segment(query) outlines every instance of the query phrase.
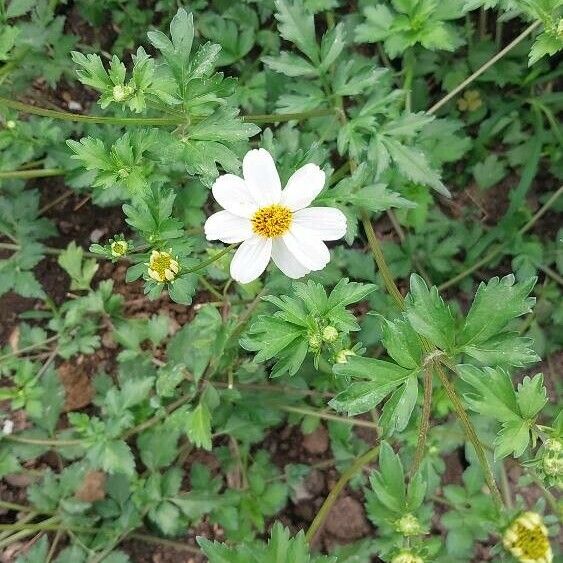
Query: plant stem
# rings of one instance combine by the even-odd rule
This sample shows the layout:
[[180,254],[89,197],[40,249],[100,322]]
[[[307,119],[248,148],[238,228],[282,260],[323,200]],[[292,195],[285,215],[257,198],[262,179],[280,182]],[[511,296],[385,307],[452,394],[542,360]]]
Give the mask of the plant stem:
[[402,310],[404,309],[404,300],[394,281],[393,276],[387,264],[382,250],[370,220],[369,215],[364,211],[361,216],[362,222],[368,241],[372,253],[379,270],[384,281],[385,286],[399,308]]
[[[41,342],[19,349],[4,355],[0,357],[0,362],[4,360],[12,357],[17,356],[26,352],[40,348],[58,339],[60,335],[55,335],[46,339]],[[2,248],[2,245],[0,245],[0,248]]]
[[16,435],[5,435],[4,439],[12,442],[25,444],[42,446],[49,447],[67,447],[78,446],[83,444],[83,440],[78,439],[68,440],[46,439],[41,439],[29,438]]
[[196,266],[192,268],[186,270],[187,273],[193,273],[198,271],[204,268],[218,260],[238,245],[235,243],[231,244],[223,249],[218,253],[208,259],[201,262]]
[[184,551],[195,554],[201,555],[201,551],[199,549],[188,544],[159,537],[141,533],[131,533],[129,537],[143,541],[147,543],[161,545],[175,549],[180,551]]
[[[117,117],[84,115],[38,107],[33,105],[0,97],[0,107],[7,107],[25,113],[68,121],[101,124],[144,126],[169,126],[186,124],[190,123],[189,117]],[[332,115],[336,112],[331,108],[317,108],[309,111],[291,113],[255,114],[241,116],[242,121],[256,123],[274,123]]]
[[403,69],[404,73],[403,82],[403,87],[405,91],[405,108],[406,112],[411,112],[412,106],[412,87],[414,71],[414,57],[413,48],[408,48],[404,55],[403,62]]
[[343,472],[339,479],[326,498],[306,533],[306,539],[310,545],[313,541],[317,532],[324,522],[340,493],[351,479],[366,465],[372,461],[378,454],[379,450],[379,446],[375,446],[356,459],[353,463],[347,470]]
[[306,416],[311,416],[323,419],[342,423],[355,426],[360,426],[375,429],[373,430],[378,430],[378,426],[374,422],[358,419],[340,416],[322,412],[314,409],[310,409],[302,407],[297,407],[289,405],[273,405],[283,411],[299,414]]
[[45,168],[43,169],[17,170],[7,171],[0,171],[0,179],[18,178],[25,179],[44,177],[60,176],[65,174],[67,172],[61,168]]
[[430,114],[434,113],[459,93],[463,90],[477,78],[486,71],[530,34],[542,23],[539,20],[534,22],[529,26],[518,36],[504,48],[495,55],[449,93],[430,108],[427,112]]
[[[480,268],[499,255],[507,243],[502,243],[493,248],[487,255],[470,267],[450,279],[439,286],[437,288],[441,291],[454,285]],[[563,192],[563,185],[558,188],[558,189],[535,214],[518,232],[519,235],[522,235],[532,228],[535,224],[553,205],[561,195]]]
[[485,480],[491,492],[495,504],[499,512],[502,510],[503,502],[501,494],[495,481],[493,473],[489,463],[484,449],[477,435],[474,427],[453,385],[448,378],[441,365],[437,361],[434,365],[443,387],[449,399],[453,406],[457,416],[464,429],[466,435],[472,444],[484,473]]
[[423,387],[424,385],[424,394],[422,412],[418,438],[413,462],[409,473],[411,478],[416,474],[424,458],[427,436],[430,424],[430,419],[433,387],[432,386],[433,381],[432,374],[432,370],[431,366],[426,366],[424,370]]

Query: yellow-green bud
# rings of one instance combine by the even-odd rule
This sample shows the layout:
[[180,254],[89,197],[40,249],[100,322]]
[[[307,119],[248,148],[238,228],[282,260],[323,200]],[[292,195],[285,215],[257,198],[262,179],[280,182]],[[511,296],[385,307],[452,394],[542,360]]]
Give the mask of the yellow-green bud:
[[335,342],[338,338],[338,332],[336,328],[330,325],[328,325],[323,329],[322,336],[323,340],[330,343]]
[[10,129],[14,129],[16,126],[16,121],[12,120],[7,120],[5,126],[6,124],[6,128]]
[[421,534],[423,530],[418,519],[414,515],[410,514],[406,514],[395,522],[395,527],[398,532],[405,536],[412,536]]
[[314,350],[319,350],[322,344],[322,340],[321,336],[317,333],[311,333],[313,334],[309,334],[309,338],[308,339],[309,343],[309,347]]
[[127,253],[128,249],[128,243],[123,240],[119,240],[111,243],[110,249],[112,256],[117,257],[123,256]]
[[392,558],[391,563],[424,563],[424,560],[420,557],[412,553],[408,552],[402,552]]
[[562,443],[559,439],[555,438],[551,438],[547,440],[546,440],[544,444],[544,449],[545,447],[546,452],[555,453],[560,453],[563,449],[563,445]]
[[355,352],[349,349],[343,349],[336,354],[336,358],[335,359],[336,363],[340,364],[344,364],[348,362],[348,356],[352,356],[356,355]]
[[125,101],[127,99],[133,94],[133,87],[127,85],[121,84],[116,84],[112,90],[112,94],[114,101],[119,102]]
[[548,456],[543,459],[543,469],[547,476],[548,475],[554,477],[559,475],[563,475],[563,458],[559,457],[550,457]]

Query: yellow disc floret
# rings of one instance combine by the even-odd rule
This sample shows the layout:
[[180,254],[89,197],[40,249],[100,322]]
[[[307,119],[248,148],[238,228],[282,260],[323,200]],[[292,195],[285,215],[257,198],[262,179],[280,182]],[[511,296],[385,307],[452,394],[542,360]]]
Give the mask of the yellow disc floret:
[[416,555],[409,552],[404,551],[392,558],[391,563],[424,563],[423,559]]
[[525,512],[515,519],[505,532],[503,538],[503,545],[516,559],[522,563],[551,563],[553,556],[548,537],[547,530],[541,518],[537,513],[531,512]]
[[282,205],[274,204],[269,206],[258,209],[251,218],[252,228],[253,232],[258,235],[265,238],[273,238],[283,236],[289,229],[292,222],[292,213],[290,209]]
[[179,270],[179,264],[168,252],[164,252],[153,250],[151,254],[149,263],[148,264],[148,273],[151,278],[158,282],[163,283],[167,281],[170,282],[174,280]]
[[117,240],[112,242],[110,248],[112,256],[117,257],[123,256],[127,253],[128,249],[128,243],[124,240]]

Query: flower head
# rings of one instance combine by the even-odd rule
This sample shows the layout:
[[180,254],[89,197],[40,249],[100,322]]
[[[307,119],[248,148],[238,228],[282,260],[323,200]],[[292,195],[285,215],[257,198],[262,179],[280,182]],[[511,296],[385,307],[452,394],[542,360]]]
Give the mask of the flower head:
[[116,84],[112,90],[112,94],[114,101],[118,102],[122,102],[129,98],[133,94],[134,90],[132,86],[128,85],[120,84]]
[[338,331],[334,326],[330,325],[329,325],[324,328],[322,332],[322,336],[323,340],[330,343],[335,342],[338,338]]
[[461,111],[467,111],[471,112],[476,110],[482,106],[482,101],[480,97],[480,93],[475,90],[467,90],[463,95],[457,102],[458,108]]
[[161,283],[173,281],[178,273],[179,267],[178,261],[171,256],[168,252],[164,252],[153,250],[150,257],[149,263],[147,264],[149,276],[156,281]]
[[395,527],[398,532],[405,536],[419,535],[419,534],[423,533],[423,529],[418,519],[413,515],[409,513],[403,516],[395,522]]
[[512,522],[503,535],[503,545],[516,559],[522,563],[550,563],[553,559],[552,551],[550,545],[546,528],[539,514],[532,512],[524,512]]
[[391,561],[391,563],[424,563],[422,558],[410,552],[403,551],[396,555]]
[[128,249],[128,243],[124,240],[116,240],[111,243],[110,247],[111,255],[115,257],[119,257],[123,256],[127,253]]
[[281,271],[290,278],[297,279],[312,271],[322,270],[330,260],[329,250],[323,241],[336,240],[344,236],[346,229],[346,218],[340,210],[327,207],[308,207],[324,187],[325,173],[316,164],[308,164],[297,170],[289,179],[286,187],[282,190],[279,176],[272,156],[264,148],[248,151],[243,160],[243,178],[230,174],[221,175],[215,182],[212,189],[214,198],[225,209],[210,216],[205,224],[205,233],[208,240],[220,240],[226,243],[241,243],[231,263],[231,276],[241,283],[251,282],[263,273],[271,258]]

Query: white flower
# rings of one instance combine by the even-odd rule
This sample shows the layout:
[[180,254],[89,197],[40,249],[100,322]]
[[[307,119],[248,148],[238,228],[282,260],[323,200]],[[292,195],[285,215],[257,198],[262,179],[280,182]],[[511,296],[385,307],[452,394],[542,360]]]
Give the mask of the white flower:
[[3,424],[2,431],[3,435],[9,435],[13,433],[14,427],[14,422],[10,419],[6,419]]
[[243,160],[243,178],[230,174],[221,175],[215,182],[212,189],[215,200],[225,209],[210,216],[205,224],[204,230],[208,240],[219,240],[226,243],[242,243],[236,252],[230,267],[231,277],[241,283],[247,283],[256,279],[263,273],[271,257],[281,271],[290,278],[297,279],[312,271],[322,270],[330,260],[329,250],[323,241],[339,240],[346,233],[346,217],[340,210],[328,207],[308,207],[324,187],[325,173],[316,164],[306,164],[292,175],[283,191],[273,158],[264,148],[248,151]]

